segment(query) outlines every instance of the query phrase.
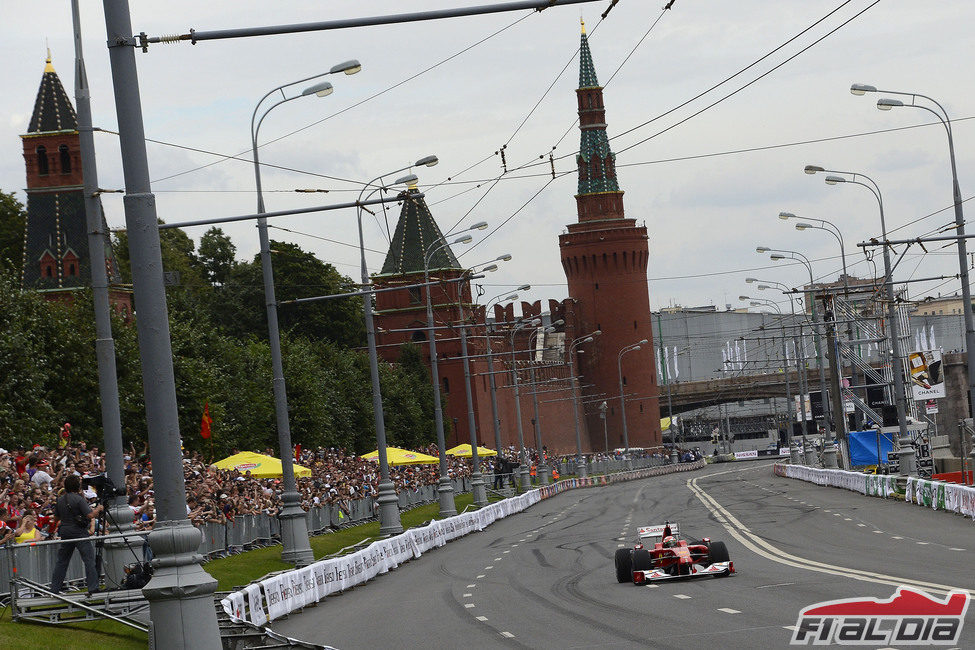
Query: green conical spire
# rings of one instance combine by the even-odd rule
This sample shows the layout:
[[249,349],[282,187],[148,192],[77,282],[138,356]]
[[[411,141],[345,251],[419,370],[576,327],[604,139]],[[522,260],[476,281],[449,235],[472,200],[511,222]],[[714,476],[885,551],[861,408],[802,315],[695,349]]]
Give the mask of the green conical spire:
[[[406,194],[397,226],[380,275],[402,275],[424,271],[424,258],[427,251],[431,250],[444,241],[444,237],[423,198],[409,196],[419,193],[415,187],[411,187]],[[462,268],[448,245],[434,252],[429,264],[429,269],[457,269]]]
[[580,65],[579,88],[594,88],[599,86],[588,42],[584,21],[582,21],[582,28],[580,54]]
[[[579,92],[585,103],[580,103],[580,118],[581,138],[579,154],[577,160],[579,171],[578,194],[583,195],[619,191],[615,167],[615,156],[611,150],[602,116],[602,89],[598,82],[583,21],[580,52],[580,73]],[[591,115],[595,107],[600,113],[599,124],[593,125],[583,117],[584,110]]]

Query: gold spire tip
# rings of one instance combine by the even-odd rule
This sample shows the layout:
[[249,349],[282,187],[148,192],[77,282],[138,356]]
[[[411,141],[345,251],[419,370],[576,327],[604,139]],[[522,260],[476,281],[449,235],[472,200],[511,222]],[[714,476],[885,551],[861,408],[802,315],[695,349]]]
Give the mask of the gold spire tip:
[[50,48],[47,46],[47,52],[46,63],[44,71],[45,73],[50,72],[55,72],[52,63]]
[[582,35],[586,35],[586,29],[584,20],[580,15],[581,31]]

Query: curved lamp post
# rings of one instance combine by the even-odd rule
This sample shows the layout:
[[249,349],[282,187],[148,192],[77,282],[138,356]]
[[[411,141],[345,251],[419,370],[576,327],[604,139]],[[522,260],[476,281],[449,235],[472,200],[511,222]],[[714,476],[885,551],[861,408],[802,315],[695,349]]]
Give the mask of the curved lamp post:
[[[440,477],[438,487],[439,513],[444,517],[456,515],[453,490],[448,472],[438,367],[436,341],[436,333],[432,307],[431,288],[429,281],[429,264],[435,253],[454,244],[469,244],[474,238],[467,233],[449,241],[442,239],[431,243],[424,253],[424,282],[426,293],[426,308],[431,364],[431,381],[433,389],[435,423],[437,435]],[[486,222],[480,222],[466,230],[482,229],[487,227]]]
[[[551,471],[546,461],[543,448],[541,422],[538,404],[537,391],[537,383],[535,371],[534,358],[529,366],[532,389],[535,435],[537,452],[539,456],[539,464],[537,469],[538,481],[540,485],[547,485],[551,483]],[[535,347],[532,343],[532,339],[537,339],[539,333],[545,334],[553,332],[560,326],[564,324],[564,320],[560,319],[553,322],[550,326],[540,329],[536,329],[529,337],[529,351],[534,357]]]
[[[507,296],[503,293],[489,300],[485,307],[485,334],[489,381],[491,396],[492,419],[496,450],[500,457],[502,453],[502,445],[497,400],[497,389],[494,369],[491,336],[488,328],[487,317],[490,307],[499,302],[509,302],[515,300],[519,297],[519,293],[512,293]],[[531,288],[529,284],[522,284],[515,291],[526,291]]]
[[[581,389],[578,381],[575,361],[576,347],[586,343],[593,342],[595,337],[601,335],[601,330],[596,330],[591,333],[574,339],[568,347],[568,352],[572,385],[573,408],[577,454],[576,453],[575,472],[576,476],[585,479],[588,475],[587,463],[583,460],[582,452],[578,395]],[[579,354],[583,350],[578,350]]]
[[[966,335],[966,357],[969,370],[968,375],[969,417],[975,414],[975,371],[971,370],[975,365],[975,319],[971,308],[972,300],[969,279],[969,264],[965,234],[965,224],[962,199],[958,179],[952,132],[951,119],[944,107],[934,99],[920,93],[885,90],[878,90],[874,87],[864,84],[852,84],[851,93],[861,96],[867,92],[876,92],[911,97],[910,103],[905,104],[903,101],[885,98],[878,99],[877,108],[881,110],[890,110],[896,107],[918,108],[929,112],[936,116],[946,130],[953,188],[953,201],[958,250],[959,268],[963,301],[967,308],[963,310]],[[916,103],[917,98],[923,98],[936,106],[938,110]]]
[[627,423],[625,411],[625,402],[624,387],[622,369],[622,358],[626,353],[638,350],[644,345],[648,343],[648,339],[643,339],[637,343],[626,346],[619,351],[618,356],[618,369],[620,393],[621,411],[622,425],[624,440],[624,459],[628,467],[629,459],[628,459],[629,445]]
[[[884,245],[883,250],[884,272],[885,270],[884,284],[887,301],[887,312],[890,331],[892,358],[892,369],[899,433],[899,443],[900,449],[899,462],[901,475],[912,475],[916,473],[915,458],[911,437],[906,426],[906,417],[907,409],[902,356],[893,285],[892,271],[888,246]],[[883,200],[880,188],[873,179],[861,173],[826,169],[815,165],[806,165],[804,171],[808,174],[825,173],[832,174],[824,178],[827,185],[848,184],[858,185],[867,188],[877,201],[880,214],[883,241],[887,240]],[[857,180],[858,177],[866,180],[870,184]]]
[[520,464],[519,469],[520,483],[519,490],[524,491],[529,484],[529,463],[524,441],[518,372],[515,354],[515,337],[520,330],[528,326],[536,327],[541,324],[541,319],[535,318],[521,323],[512,328],[510,335],[510,349],[512,380],[515,397],[515,417],[517,425],[518,440],[520,451]]
[[[833,420],[830,404],[826,398],[826,388],[825,367],[820,333],[818,327],[819,318],[815,298],[810,300],[811,314],[813,323],[814,339],[816,349],[818,370],[820,385],[821,402],[826,422],[823,450],[824,466],[830,468],[836,468],[836,448],[831,444],[830,424],[837,425]],[[795,251],[757,247],[758,252],[771,252],[770,257],[773,261],[789,259],[799,262],[805,266],[809,274],[810,282],[810,293],[814,292],[814,278],[810,260],[804,254]],[[841,421],[837,426],[842,426]]]
[[[472,395],[470,365],[467,343],[467,325],[462,302],[458,295],[458,305],[461,348],[461,352],[463,359],[465,382],[465,392],[468,409],[468,424],[472,454],[471,458],[472,466],[471,484],[473,501],[474,505],[481,507],[488,505],[486,490],[480,466],[474,409]],[[498,267],[496,263],[492,263],[479,269],[480,273],[497,271]],[[495,262],[508,261],[513,257],[509,254],[505,254],[496,258]],[[474,269],[468,269],[465,273],[470,273]]]
[[[378,364],[373,311],[373,294],[368,290],[372,287],[366,263],[362,221],[362,202],[377,192],[390,189],[382,184],[376,188],[373,184],[386,176],[406,170],[411,167],[405,167],[371,179],[360,192],[357,202],[357,224],[360,254],[360,270],[362,287],[367,293],[363,293],[363,310],[369,359],[371,384],[380,476],[377,499],[379,508],[380,534],[385,535],[397,534],[403,530],[400,516],[398,499],[393,482],[391,481],[387,456],[387,443]],[[418,180],[416,175],[410,174],[394,181],[392,185],[412,185]],[[437,164],[438,160],[436,156],[428,156],[417,161],[415,166],[432,166]],[[368,195],[364,195],[371,186],[375,188]]]
[[[282,467],[282,509],[279,515],[282,541],[282,560],[300,567],[310,564],[314,558],[310,546],[305,512],[301,508],[293,470],[293,452],[288,414],[286,387],[283,372],[276,302],[266,218],[260,217],[257,222],[260,240],[260,249],[272,367],[276,422]],[[352,75],[362,69],[358,61],[352,60],[334,66],[327,72],[280,86],[266,93],[256,105],[251,120],[252,149],[257,195],[257,212],[262,215],[266,212],[263,199],[258,147],[258,134],[264,119],[274,108],[292,100],[313,95],[321,97],[332,93],[332,85],[328,82],[320,82],[306,88],[298,95],[286,96],[285,89],[323,76],[340,72]],[[258,112],[265,100],[275,93],[280,93],[282,98],[265,110],[258,120]]]

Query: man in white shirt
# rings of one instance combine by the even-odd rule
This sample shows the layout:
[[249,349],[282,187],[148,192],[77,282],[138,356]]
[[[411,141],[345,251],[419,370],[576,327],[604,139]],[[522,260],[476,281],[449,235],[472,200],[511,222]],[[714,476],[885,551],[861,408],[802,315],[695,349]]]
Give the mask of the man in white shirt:
[[36,469],[30,481],[37,486],[49,489],[53,479],[45,470],[50,467],[47,460],[42,460],[36,465]]

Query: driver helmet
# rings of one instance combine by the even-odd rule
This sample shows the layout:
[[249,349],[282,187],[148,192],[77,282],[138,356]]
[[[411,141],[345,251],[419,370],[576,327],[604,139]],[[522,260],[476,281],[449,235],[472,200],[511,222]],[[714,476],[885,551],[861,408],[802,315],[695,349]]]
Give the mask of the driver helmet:
[[678,545],[676,538],[671,535],[665,537],[662,542],[662,546],[665,548],[672,548]]

